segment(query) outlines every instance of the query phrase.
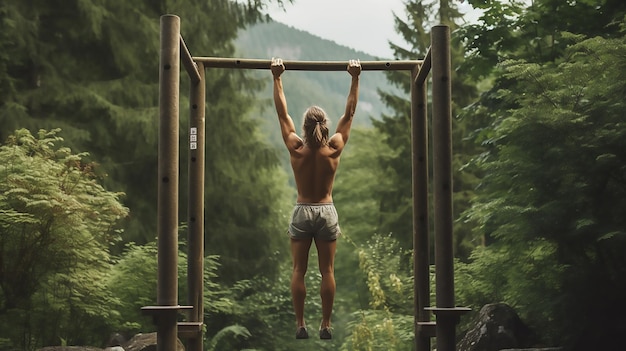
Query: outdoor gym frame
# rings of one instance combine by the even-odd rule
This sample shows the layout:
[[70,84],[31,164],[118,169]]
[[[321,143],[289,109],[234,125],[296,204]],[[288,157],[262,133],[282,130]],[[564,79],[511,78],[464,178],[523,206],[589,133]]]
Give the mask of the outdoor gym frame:
[[[180,33],[180,17],[173,15],[161,16],[160,32],[158,180],[158,261],[157,305],[142,307],[143,312],[152,316],[157,327],[157,351],[175,351],[178,337],[188,339],[188,350],[202,351],[204,238],[205,103],[205,69],[210,68],[255,69],[270,69],[271,60],[200,57],[192,57]],[[431,346],[430,338],[436,337],[438,351],[455,351],[455,328],[460,316],[470,309],[455,306],[453,257],[452,169],[450,29],[440,24],[431,29],[431,46],[424,60],[384,61],[361,61],[362,70],[406,70],[411,72],[411,116],[414,282],[414,317],[415,347],[417,351],[429,351]],[[178,244],[179,130],[179,97],[181,61],[190,78],[190,106],[188,166],[189,187],[188,216],[188,306],[178,305],[178,276],[177,272]],[[430,248],[428,174],[429,155],[427,105],[427,76],[432,73],[433,204],[434,214],[436,307],[430,307]],[[294,61],[284,60],[285,70],[332,71],[346,71],[348,61]],[[189,310],[188,322],[178,322],[179,310]],[[433,313],[437,321],[431,321]]]

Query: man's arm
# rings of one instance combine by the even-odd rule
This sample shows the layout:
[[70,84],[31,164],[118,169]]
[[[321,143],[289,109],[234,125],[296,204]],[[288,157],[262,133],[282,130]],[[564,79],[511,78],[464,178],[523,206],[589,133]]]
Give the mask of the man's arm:
[[274,102],[278,118],[284,143],[290,151],[298,147],[302,144],[301,137],[297,136],[294,124],[292,119],[288,113],[286,98],[284,94],[282,81],[280,76],[286,70],[281,58],[272,58],[271,69],[273,77],[273,92]]
[[331,140],[335,148],[342,148],[348,140],[352,122],[355,112],[358,100],[359,90],[359,77],[361,70],[360,60],[350,60],[348,66],[347,70],[351,77],[351,84],[344,113],[339,120],[337,126],[336,133]]

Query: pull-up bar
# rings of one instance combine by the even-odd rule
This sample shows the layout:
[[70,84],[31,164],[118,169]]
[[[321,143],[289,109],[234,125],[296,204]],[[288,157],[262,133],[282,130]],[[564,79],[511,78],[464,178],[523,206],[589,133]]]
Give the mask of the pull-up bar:
[[[193,57],[194,62],[203,63],[205,67],[241,69],[270,69],[271,65],[271,60],[265,59],[217,58],[219,57]],[[346,71],[348,61],[305,61],[283,60],[283,64],[287,70],[316,71]],[[360,63],[363,70],[412,70],[417,66],[422,65],[423,61],[419,60],[394,60],[392,61],[361,61]]]
[[[188,338],[190,350],[201,351],[203,318],[204,214],[204,184],[205,102],[205,68],[270,69],[272,60],[205,57],[192,57],[180,33],[180,17],[165,14],[161,19],[159,87],[158,205],[158,259],[157,306],[144,306],[143,311],[153,316],[157,327],[157,351],[168,351],[176,349],[178,335]],[[423,60],[361,61],[362,70],[411,70],[411,133],[413,217],[414,287],[414,316],[415,350],[430,351],[430,338],[436,337],[438,351],[455,351],[455,327],[461,314],[469,309],[455,306],[454,289],[453,250],[451,100],[450,28],[442,25],[431,28],[431,47]],[[178,256],[179,120],[180,68],[181,61],[190,78],[189,158],[188,269],[188,298],[191,309],[187,322],[178,323],[177,312],[189,308],[178,304]],[[430,289],[429,160],[429,131],[432,131],[433,178],[432,193],[434,214],[436,306],[430,307]],[[287,70],[346,71],[348,61],[288,61],[283,61]],[[427,76],[432,77],[432,124],[428,119]],[[431,320],[434,313],[436,321]]]

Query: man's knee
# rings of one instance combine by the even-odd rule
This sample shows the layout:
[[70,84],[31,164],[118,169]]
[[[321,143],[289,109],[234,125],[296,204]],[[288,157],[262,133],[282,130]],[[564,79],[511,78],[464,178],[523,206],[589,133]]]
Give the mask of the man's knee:
[[307,267],[305,266],[297,266],[297,265],[293,267],[293,274],[296,275],[304,277],[306,275],[307,271]]
[[322,277],[334,277],[334,269],[331,267],[321,267],[320,266],[319,271]]

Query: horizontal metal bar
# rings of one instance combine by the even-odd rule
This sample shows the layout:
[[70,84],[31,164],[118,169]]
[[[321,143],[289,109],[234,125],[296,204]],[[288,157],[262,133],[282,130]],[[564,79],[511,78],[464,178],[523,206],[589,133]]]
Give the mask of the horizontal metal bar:
[[429,48],[421,66],[415,79],[414,84],[420,84],[424,83],[431,69],[431,49]]
[[[223,58],[215,57],[193,57],[194,62],[202,62],[206,67],[240,69],[270,69],[272,60],[264,59]],[[282,60],[286,70],[315,71],[347,71],[348,61],[304,61]],[[390,61],[361,61],[360,63],[363,70],[412,70],[415,66],[423,64],[421,60],[394,60]]]
[[180,39],[180,50],[181,60],[183,64],[193,83],[196,84],[200,82],[201,78],[196,65],[186,45],[181,34]]

